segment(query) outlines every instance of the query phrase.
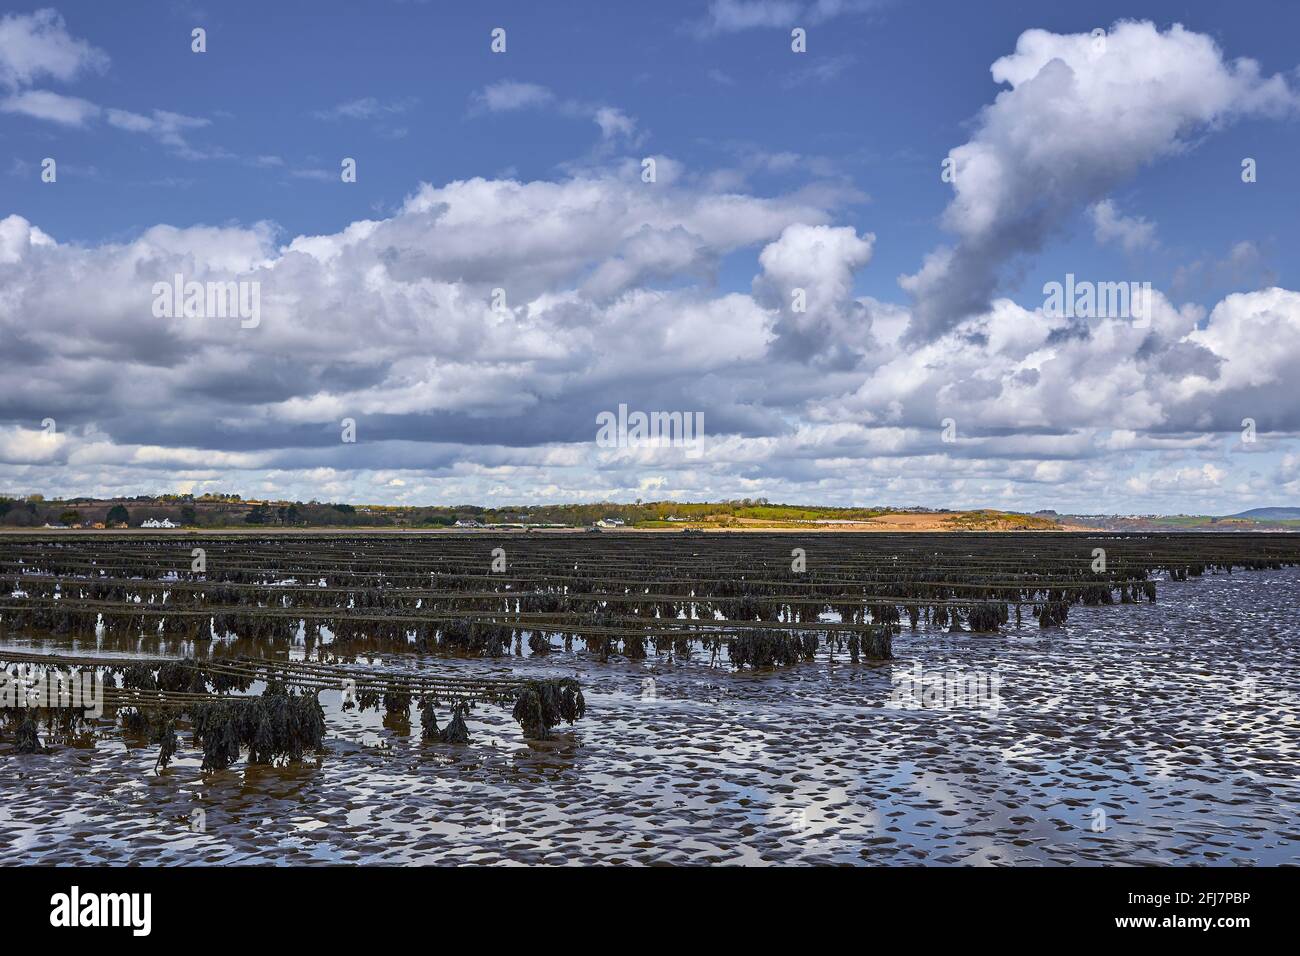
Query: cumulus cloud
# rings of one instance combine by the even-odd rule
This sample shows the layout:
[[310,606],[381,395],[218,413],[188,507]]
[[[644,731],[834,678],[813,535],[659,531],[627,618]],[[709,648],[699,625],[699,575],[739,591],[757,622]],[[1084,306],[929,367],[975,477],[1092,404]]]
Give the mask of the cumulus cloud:
[[776,327],[785,354],[805,361],[819,355],[837,363],[855,363],[871,326],[862,305],[853,301],[851,294],[855,273],[870,261],[875,237],[872,233],[859,237],[853,228],[798,224],[787,227],[776,241],[765,246],[759,257],[762,274],[754,280],[755,297],[782,315]]
[[[633,174],[549,182],[474,180],[419,187],[389,219],[359,221],[336,233],[282,240],[273,227],[153,227],[131,242],[87,247],[61,244],[16,215],[0,221],[0,332],[11,345],[0,361],[1,476],[91,492],[119,481],[144,489],[232,487],[306,498],[331,494],[386,500],[589,497],[635,493],[650,469],[659,494],[693,497],[735,495],[738,488],[823,500],[917,501],[934,495],[951,504],[1022,504],[1035,487],[1054,504],[1094,499],[1118,479],[1134,497],[1216,494],[1225,486],[1203,462],[1179,463],[1185,478],[1165,481],[1143,456],[1215,454],[1207,429],[1233,430],[1252,408],[1266,432],[1300,428],[1300,400],[1288,394],[1288,370],[1300,357],[1300,294],[1279,289],[1230,296],[1207,314],[1157,296],[1149,329],[1117,320],[1087,322],[1044,315],[1004,299],[919,348],[902,339],[907,309],[852,295],[855,273],[870,267],[875,235],[829,224],[832,213],[788,196],[713,195],[682,176],[674,187],[649,189]],[[705,412],[708,456],[692,462],[673,449],[596,449],[594,415],[624,402],[633,408]],[[178,272],[200,281],[260,281],[264,316],[256,330],[218,319],[153,318],[151,287]],[[727,254],[757,246],[752,293],[712,292],[712,273]],[[359,443],[338,441],[343,417],[358,420]],[[33,429],[47,415],[60,422],[57,444]],[[939,421],[956,419],[959,442],[942,442]],[[806,291],[806,313],[789,308],[794,289]],[[504,310],[493,309],[493,290],[504,291]]]
[[935,249],[917,273],[899,279],[914,301],[912,338],[919,342],[945,332],[964,317],[986,311],[1010,261],[1037,250],[1078,208],[1100,200],[1144,166],[1186,148],[1190,137],[1210,132],[1243,117],[1286,115],[1300,108],[1300,98],[1281,75],[1265,77],[1253,59],[1228,60],[1211,38],[1176,25],[1161,32],[1151,22],[1117,22],[1104,37],[1030,30],[1020,35],[1015,52],[994,62],[992,79],[1009,87],[980,113],[972,139],[947,154],[955,170],[954,197],[943,214],[943,226],[956,236],[956,244]]
[[[738,170],[698,170],[658,155],[658,182],[642,183],[638,159],[619,160],[547,181],[477,178],[417,186],[393,213],[315,235],[283,236],[274,224],[154,226],[129,239],[87,244],[63,241],[16,214],[0,220],[0,486],[49,492],[222,490],[294,497],[406,502],[761,495],[800,501],[1067,508],[1124,500],[1188,511],[1244,487],[1257,496],[1297,483],[1297,455],[1224,452],[1224,439],[1255,418],[1264,447],[1300,434],[1300,397],[1289,377],[1300,357],[1300,292],[1267,285],[1197,304],[1157,289],[1149,322],[1063,318],[994,294],[1002,266],[1046,239],[1063,215],[1087,210],[1099,240],[1139,249],[1154,236],[1107,197],[1136,167],[1235,117],[1290,110],[1293,93],[1246,61],[1227,62],[1204,36],[1120,23],[1094,62],[1091,40],[1029,32],[993,74],[1009,86],[981,116],[969,144],[958,148],[957,194],[944,219],[958,243],[932,252],[909,282],[911,305],[858,294],[890,236],[844,224],[848,190],[808,186],[762,195],[746,179],[833,173],[808,156],[750,151]],[[708,454],[692,460],[675,448],[596,448],[596,415],[625,403],[632,409],[704,413]],[[233,319],[155,316],[153,288],[178,274],[197,282],[259,284],[262,320],[252,329]],[[580,116],[626,141],[636,125],[614,107],[572,104],[545,88],[506,80],[472,100],[480,115],[535,108]],[[108,112],[92,117],[158,140],[193,128],[180,114]],[[1250,239],[1228,256],[1241,264],[1259,257]],[[340,442],[341,419],[357,420],[358,442]],[[1106,135],[1080,137],[1074,123],[1101,123]],[[374,119],[373,107],[361,104],[338,118]],[[956,442],[943,441],[943,419],[956,421]],[[48,416],[59,424],[53,436],[37,427]],[[935,312],[946,301],[966,302],[957,312]]]
[[[337,456],[337,420],[346,413],[364,419],[372,440],[482,442],[489,435],[519,445],[588,438],[595,412],[612,405],[619,392],[644,405],[652,394],[673,395],[687,409],[691,383],[732,363],[761,361],[770,335],[770,315],[746,296],[709,296],[709,272],[729,251],[774,238],[792,222],[825,220],[826,211],[791,198],[715,196],[686,187],[649,189],[635,176],[547,182],[475,180],[419,188],[392,219],[356,223],[340,233],[277,242],[273,228],[154,227],[132,242],[86,248],[56,243],[18,216],[0,221],[1,329],[7,344],[0,407],[4,420],[92,421],[116,445],[273,449],[284,462],[317,445],[324,460]],[[261,284],[262,321],[256,330],[218,319],[155,319],[151,311],[152,287],[179,274],[195,282],[255,281]],[[682,269],[700,276],[700,287],[674,287]],[[504,289],[505,311],[492,308],[495,288]],[[394,446],[403,463],[417,458]]]
[[108,68],[108,55],[86,42],[68,35],[63,17],[54,9],[40,9],[31,14],[8,14],[0,19],[0,87],[16,90],[46,79],[68,82],[85,73],[102,72]]
[[0,264],[18,262],[25,257],[30,247],[50,246],[54,245],[54,240],[39,229],[18,216],[10,216],[0,221]]

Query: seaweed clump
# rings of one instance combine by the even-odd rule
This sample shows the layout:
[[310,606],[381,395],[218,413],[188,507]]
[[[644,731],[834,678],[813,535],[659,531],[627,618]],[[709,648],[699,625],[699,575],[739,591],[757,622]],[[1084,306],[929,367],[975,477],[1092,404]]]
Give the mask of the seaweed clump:
[[995,633],[999,630],[999,626],[1006,621],[1006,614],[1005,607],[988,602],[972,605],[967,614],[967,621],[972,632],[979,633]]
[[119,709],[118,715],[124,731],[129,734],[136,736],[144,735],[148,731],[149,721],[146,715],[137,707]]
[[1056,626],[1064,626],[1067,620],[1069,607],[1068,603],[1064,601],[1048,601],[1039,609],[1035,608],[1040,628],[1046,628]]
[[238,759],[242,747],[247,747],[251,764],[269,764],[281,759],[293,762],[302,760],[306,753],[321,750],[325,731],[324,713],[315,693],[290,693],[280,685],[271,685],[260,697],[239,698],[195,705],[190,712],[196,740],[203,749],[203,770],[225,769]]
[[892,660],[892,634],[886,627],[862,634],[862,650],[865,657],[871,660]]
[[160,745],[159,753],[155,765],[155,772],[160,768],[165,769],[170,763],[178,748],[175,720],[169,718],[158,720],[155,727],[154,741]]
[[144,664],[133,664],[124,668],[122,672],[122,686],[127,688],[154,691],[160,689],[154,674],[154,669]]
[[729,643],[729,656],[732,664],[738,668],[749,666],[754,669],[779,666],[790,666],[803,661],[810,661],[814,659],[818,644],[817,633],[790,634],[773,630],[752,630],[735,635]]
[[46,728],[46,742],[58,739],[69,739],[88,722],[81,711],[71,708],[37,708],[17,706],[13,707],[0,707],[0,724],[12,725],[14,733],[14,748],[19,754],[51,753],[50,749],[42,741],[40,729],[43,722]]
[[563,721],[572,724],[585,714],[585,701],[578,682],[572,678],[525,681],[513,708],[512,715],[520,724],[526,738],[544,740],[549,738],[551,729]]
[[426,740],[440,740],[441,731],[438,726],[434,699],[427,698],[422,701],[420,709],[420,715],[422,727],[422,738]]
[[440,731],[440,738],[443,743],[458,745],[467,745],[469,741],[468,729],[464,719],[464,713],[470,708],[468,702],[460,701],[453,705],[452,713],[453,715],[446,728]]
[[206,694],[208,690],[206,681],[202,672],[191,659],[164,662],[157,668],[156,689],[168,692],[182,692]]
[[479,656],[496,658],[502,656],[510,646],[512,633],[509,627],[489,622],[458,620],[446,622],[442,628],[442,643],[444,647],[455,651]]
[[462,701],[455,703],[452,708],[452,717],[445,729],[440,729],[437,722],[434,699],[427,698],[422,701],[420,712],[422,727],[422,738],[427,741],[458,745],[465,745],[469,743],[468,728],[463,714],[469,710],[469,703]]
[[29,713],[18,723],[15,740],[16,748],[18,753],[28,754],[40,752],[42,749],[38,733],[38,727],[36,721]]

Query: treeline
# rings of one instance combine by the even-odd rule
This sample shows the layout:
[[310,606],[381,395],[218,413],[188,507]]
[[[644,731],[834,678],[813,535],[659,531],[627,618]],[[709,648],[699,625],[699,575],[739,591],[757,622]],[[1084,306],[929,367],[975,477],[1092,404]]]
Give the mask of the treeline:
[[832,520],[864,520],[900,509],[813,507],[772,503],[763,498],[690,503],[668,501],[621,503],[588,503],[486,507],[475,505],[429,506],[391,506],[320,502],[248,500],[233,494],[207,494],[200,496],[170,495],[107,499],[83,497],[46,500],[42,495],[0,496],[0,527],[41,527],[45,524],[88,527],[138,527],[147,521],[167,521],[184,527],[205,528],[252,526],[283,527],[382,527],[425,528],[454,527],[457,522],[487,524],[544,524],[583,527],[614,518],[629,526],[666,526],[677,523],[739,524],[749,520],[766,522]]

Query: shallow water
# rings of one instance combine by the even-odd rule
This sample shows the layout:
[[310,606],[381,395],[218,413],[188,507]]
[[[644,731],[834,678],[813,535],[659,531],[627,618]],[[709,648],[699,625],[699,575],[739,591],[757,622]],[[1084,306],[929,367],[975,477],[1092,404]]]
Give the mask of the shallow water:
[[[1187,864],[1300,863],[1300,784],[1297,745],[1300,568],[1160,583],[1160,603],[1072,609],[1067,629],[1041,632],[1033,621],[994,637],[902,631],[889,666],[853,666],[838,655],[776,673],[736,674],[696,660],[598,663],[583,652],[485,662],[425,659],[424,666],[580,677],[588,715],[548,745],[527,746],[505,708],[481,704],[470,717],[470,747],[423,744],[418,717],[385,726],[381,714],[341,712],[338,692],[322,693],[329,726],[328,751],[318,762],[292,767],[244,767],[204,775],[187,733],[171,769],[154,774],[156,747],[128,745],[109,727],[47,755],[19,755],[0,743],[0,849],[5,863],[512,863]],[[73,642],[8,634],[2,642],[67,653]],[[959,676],[964,693],[935,700],[933,678]],[[920,707],[897,692],[921,665]],[[416,667],[411,656],[384,655],[383,666]]]

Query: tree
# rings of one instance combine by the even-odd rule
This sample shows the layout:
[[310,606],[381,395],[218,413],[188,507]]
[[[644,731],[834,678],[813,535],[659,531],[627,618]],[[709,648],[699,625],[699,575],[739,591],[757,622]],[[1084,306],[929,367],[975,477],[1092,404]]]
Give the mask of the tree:
[[266,524],[270,518],[270,514],[264,505],[257,505],[245,516],[245,522],[252,524]]
[[79,512],[74,509],[67,509],[60,514],[59,521],[60,523],[69,525],[74,524],[78,524],[82,522],[82,518]]
[[180,520],[183,525],[188,526],[193,526],[198,524],[196,509],[191,506],[183,506],[180,510]]
[[129,512],[122,504],[114,504],[108,511],[106,517],[106,524],[129,524]]

